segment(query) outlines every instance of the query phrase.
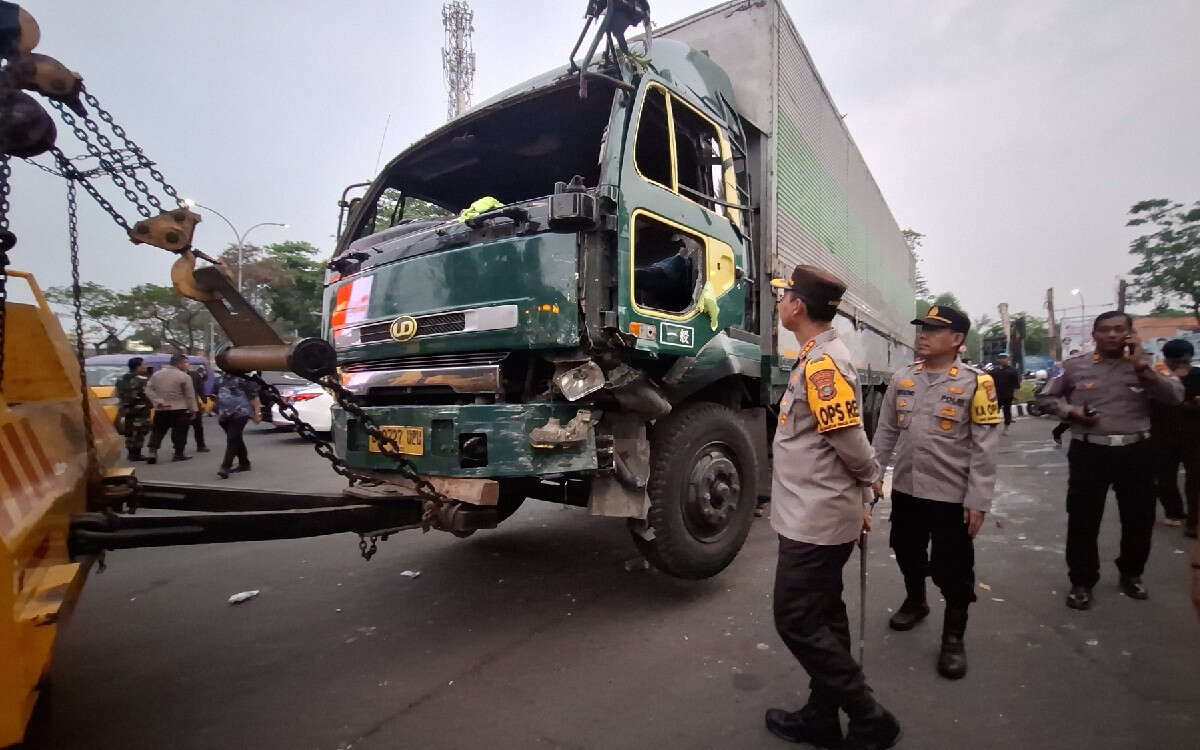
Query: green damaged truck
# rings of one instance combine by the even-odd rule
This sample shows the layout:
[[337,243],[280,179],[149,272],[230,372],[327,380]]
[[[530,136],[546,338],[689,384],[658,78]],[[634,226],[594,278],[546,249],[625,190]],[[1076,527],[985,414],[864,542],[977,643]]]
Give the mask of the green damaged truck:
[[[776,407],[799,347],[778,325],[767,280],[801,262],[828,268],[850,284],[835,324],[859,360],[867,422],[878,412],[881,391],[892,369],[910,361],[914,264],[900,231],[784,9],[777,0],[737,0],[655,30],[650,46],[636,42],[578,70],[565,66],[506,91],[446,124],[395,157],[350,207],[327,280],[324,332],[337,351],[341,381],[424,475],[452,479],[463,487],[497,482],[496,522],[530,498],[585,506],[595,515],[627,519],[634,543],[653,565],[687,579],[714,575],[730,563],[745,540],[758,502],[770,489],[770,443]],[[394,466],[350,413],[335,408],[334,444],[351,467],[386,475]]]

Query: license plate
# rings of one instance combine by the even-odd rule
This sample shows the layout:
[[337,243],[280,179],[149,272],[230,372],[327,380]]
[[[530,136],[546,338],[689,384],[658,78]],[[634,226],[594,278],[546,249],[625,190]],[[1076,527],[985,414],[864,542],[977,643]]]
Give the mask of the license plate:
[[[379,427],[383,434],[393,439],[399,447],[399,453],[419,456],[424,454],[424,431],[422,427],[384,425]],[[381,449],[375,438],[369,437],[369,452],[381,453]]]

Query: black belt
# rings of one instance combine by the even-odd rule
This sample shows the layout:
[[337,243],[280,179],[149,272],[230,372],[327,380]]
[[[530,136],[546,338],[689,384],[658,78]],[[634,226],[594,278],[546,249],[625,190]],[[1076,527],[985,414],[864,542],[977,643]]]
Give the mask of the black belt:
[[1111,435],[1085,434],[1075,435],[1072,439],[1086,443],[1116,447],[1119,446],[1131,445],[1147,439],[1151,436],[1149,431],[1141,431],[1135,433]]

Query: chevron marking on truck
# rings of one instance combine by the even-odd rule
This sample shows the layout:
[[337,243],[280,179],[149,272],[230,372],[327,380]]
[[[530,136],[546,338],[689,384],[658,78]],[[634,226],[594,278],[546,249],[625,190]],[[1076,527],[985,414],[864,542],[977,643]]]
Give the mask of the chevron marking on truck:
[[52,469],[40,442],[33,431],[28,419],[20,419],[19,423],[9,422],[0,427],[0,502],[4,512],[0,512],[0,538],[8,538],[12,533],[29,515],[34,506],[38,486],[51,479]]

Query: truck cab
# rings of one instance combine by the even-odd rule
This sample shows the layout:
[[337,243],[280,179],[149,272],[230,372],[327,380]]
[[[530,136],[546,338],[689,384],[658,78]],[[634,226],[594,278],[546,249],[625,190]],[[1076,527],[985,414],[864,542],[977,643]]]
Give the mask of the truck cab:
[[[711,575],[729,563],[744,539],[756,500],[766,438],[758,329],[760,264],[756,259],[746,126],[734,108],[730,78],[707,55],[671,39],[657,39],[649,55],[631,54],[587,77],[585,98],[578,77],[564,68],[513,88],[445,125],[391,160],[353,210],[330,267],[325,298],[326,334],[337,350],[342,384],[360,397],[368,414],[397,440],[423,474],[500,480],[502,517],[527,496],[588,506],[594,514],[630,518],[635,540],[655,565],[686,578]],[[334,410],[334,443],[351,466],[385,474],[395,467],[347,412]]]

